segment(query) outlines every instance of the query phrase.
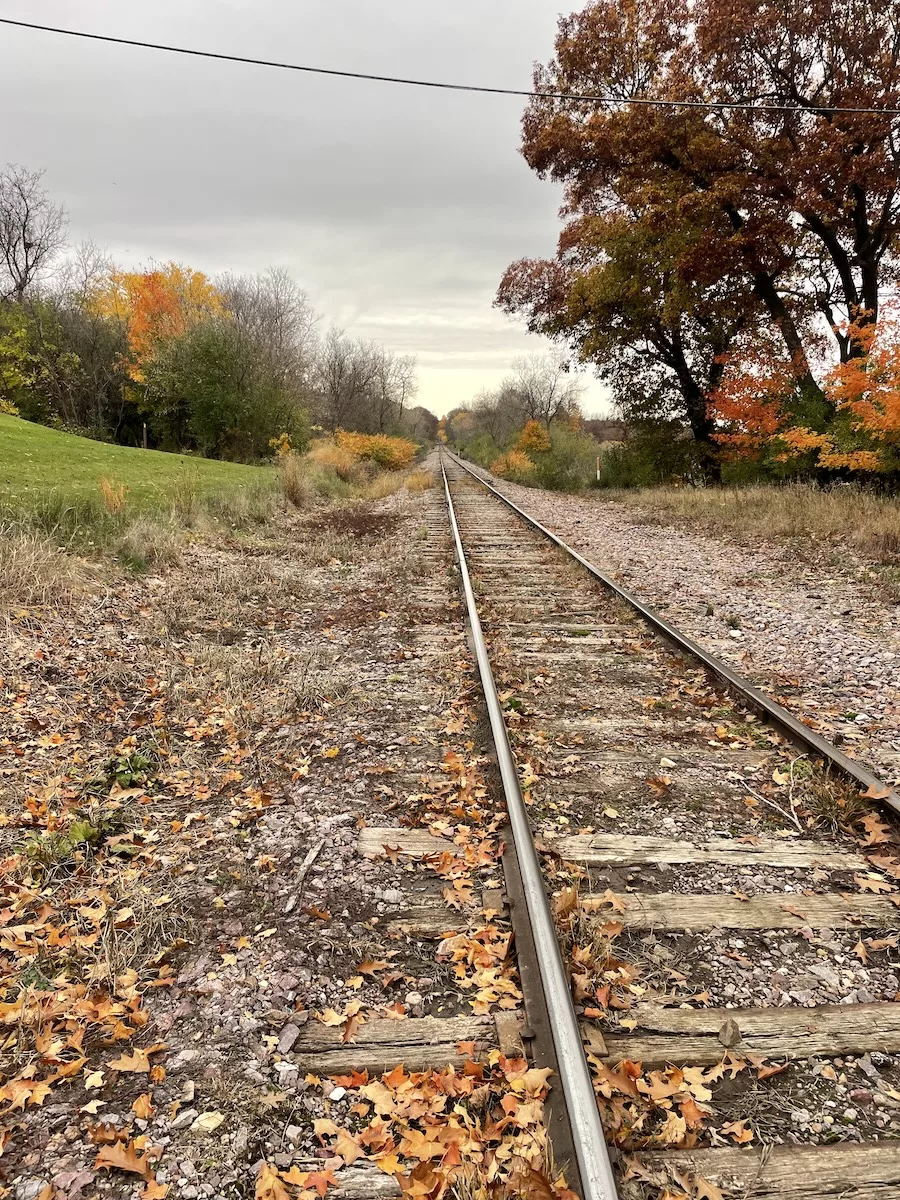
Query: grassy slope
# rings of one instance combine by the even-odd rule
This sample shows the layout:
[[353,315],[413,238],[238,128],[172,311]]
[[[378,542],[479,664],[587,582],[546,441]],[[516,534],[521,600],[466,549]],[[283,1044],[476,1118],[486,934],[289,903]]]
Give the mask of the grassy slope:
[[54,492],[68,499],[95,499],[100,497],[100,481],[105,478],[113,485],[126,485],[129,508],[151,508],[168,501],[174,489],[187,483],[202,495],[230,492],[248,486],[256,486],[270,474],[266,469],[153,451],[145,451],[98,442],[0,414],[0,507],[22,508],[39,495]]

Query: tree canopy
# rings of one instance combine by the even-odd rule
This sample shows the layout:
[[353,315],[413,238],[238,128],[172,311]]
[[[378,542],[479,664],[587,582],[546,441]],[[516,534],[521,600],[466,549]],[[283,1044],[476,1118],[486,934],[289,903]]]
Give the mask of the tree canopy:
[[[900,106],[900,4],[794,0],[593,0],[582,11],[560,19],[553,59],[535,69],[535,92],[523,119],[523,155],[537,174],[564,184],[563,229],[554,260],[520,260],[507,270],[497,298],[504,310],[525,316],[531,328],[567,343],[609,381],[627,414],[674,413],[700,442],[714,443],[731,422],[709,397],[726,394],[736,373],[752,385],[748,354],[763,382],[758,403],[772,403],[771,381],[781,379],[778,420],[830,438],[853,440],[853,423],[837,417],[846,407],[832,371],[868,356],[886,293],[894,283],[900,218],[898,121],[887,114],[835,110]],[[548,92],[611,96],[616,104],[549,98]],[[696,101],[720,107],[644,106],[637,99]]]

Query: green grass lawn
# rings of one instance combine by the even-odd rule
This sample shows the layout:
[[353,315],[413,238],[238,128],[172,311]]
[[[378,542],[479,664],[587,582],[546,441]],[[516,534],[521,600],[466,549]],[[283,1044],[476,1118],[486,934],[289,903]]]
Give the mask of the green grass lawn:
[[271,469],[106,444],[52,429],[0,413],[0,509],[27,510],[50,494],[66,502],[93,502],[101,499],[101,480],[115,487],[125,485],[128,510],[141,511],[167,506],[177,491],[192,490],[201,498],[232,493],[245,488],[257,489],[273,480]]

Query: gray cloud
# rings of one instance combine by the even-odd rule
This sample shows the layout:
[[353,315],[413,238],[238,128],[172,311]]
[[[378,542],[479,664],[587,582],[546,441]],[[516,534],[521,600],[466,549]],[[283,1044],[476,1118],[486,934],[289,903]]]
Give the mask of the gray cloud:
[[[490,306],[501,272],[517,256],[551,253],[558,229],[556,188],[535,179],[517,153],[522,101],[335,80],[192,59],[0,27],[3,61],[0,96],[5,116],[2,158],[47,168],[46,185],[69,210],[73,237],[91,237],[128,263],[176,257],[206,271],[263,269],[270,264],[288,266],[329,320],[420,358],[423,401],[440,412],[497,382],[513,356],[545,348]],[[550,54],[557,9],[549,0],[458,0],[450,7],[399,0],[162,0],[151,7],[131,0],[11,0],[3,15],[124,36],[340,68],[528,88],[533,60]],[[593,381],[588,400],[601,406],[604,390]]]

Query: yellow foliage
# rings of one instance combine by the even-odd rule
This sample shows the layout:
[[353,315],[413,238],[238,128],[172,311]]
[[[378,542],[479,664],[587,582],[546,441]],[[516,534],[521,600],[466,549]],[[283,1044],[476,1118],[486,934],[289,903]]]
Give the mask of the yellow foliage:
[[11,416],[19,416],[19,411],[13,402],[7,398],[0,396],[0,414]]
[[335,441],[338,448],[346,450],[353,454],[356,458],[370,461],[385,469],[396,470],[407,466],[413,461],[418,450],[417,444],[407,439],[378,434],[371,435],[339,430],[335,433]]
[[534,470],[535,464],[522,450],[513,449],[496,459],[490,466],[491,473],[505,479],[512,481],[519,481],[527,479]]
[[276,457],[280,458],[292,453],[293,449],[290,436],[287,432],[283,432],[280,436],[269,439],[268,445],[271,447]]
[[308,455],[309,459],[320,466],[332,470],[342,479],[347,480],[351,479],[358,462],[358,458],[350,449],[337,445],[329,439],[323,439],[313,443]]
[[543,452],[551,449],[551,441],[548,433],[544,426],[537,420],[529,420],[525,425],[516,444],[515,449],[527,455],[528,452]]

